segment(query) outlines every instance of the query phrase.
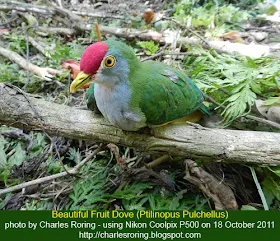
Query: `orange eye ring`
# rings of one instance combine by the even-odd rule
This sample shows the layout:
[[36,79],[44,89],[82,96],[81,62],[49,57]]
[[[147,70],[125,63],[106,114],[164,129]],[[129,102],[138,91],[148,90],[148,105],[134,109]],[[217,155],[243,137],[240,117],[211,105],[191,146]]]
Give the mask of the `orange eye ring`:
[[114,56],[110,55],[108,57],[107,55],[105,59],[104,60],[104,67],[109,68],[113,68],[116,62],[116,60]]

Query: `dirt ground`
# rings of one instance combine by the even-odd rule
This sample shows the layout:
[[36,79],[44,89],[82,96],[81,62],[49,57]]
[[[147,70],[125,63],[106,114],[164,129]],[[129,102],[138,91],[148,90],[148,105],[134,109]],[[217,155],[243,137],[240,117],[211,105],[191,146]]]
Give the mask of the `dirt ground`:
[[154,9],[155,11],[163,9],[164,4],[173,2],[174,1],[158,0],[151,1],[139,0],[132,0],[128,1],[122,0],[103,0],[99,1],[87,0],[70,0],[72,1],[68,1],[67,5],[74,10],[90,12],[103,12],[115,14],[124,14],[124,15],[136,13],[142,13],[145,9],[150,8]]

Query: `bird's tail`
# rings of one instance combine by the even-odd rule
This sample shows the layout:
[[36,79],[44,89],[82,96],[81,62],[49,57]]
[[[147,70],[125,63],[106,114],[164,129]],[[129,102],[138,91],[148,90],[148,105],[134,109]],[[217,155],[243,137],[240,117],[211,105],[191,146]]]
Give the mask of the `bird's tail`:
[[199,109],[203,114],[210,116],[210,112],[208,108],[209,107],[207,107],[203,104],[202,104]]

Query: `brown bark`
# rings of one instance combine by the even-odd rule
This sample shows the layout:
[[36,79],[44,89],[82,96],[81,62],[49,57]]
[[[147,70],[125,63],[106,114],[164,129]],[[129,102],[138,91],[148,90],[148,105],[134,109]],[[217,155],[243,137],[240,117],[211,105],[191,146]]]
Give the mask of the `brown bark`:
[[153,129],[153,134],[149,135],[136,132],[131,132],[123,131],[113,126],[102,117],[94,115],[91,111],[83,110],[63,105],[56,104],[42,99],[37,99],[22,93],[4,84],[0,84],[0,123],[7,125],[25,129],[42,131],[42,129],[51,135],[69,137],[67,138],[89,140],[99,142],[118,144],[133,147],[143,152],[152,153],[156,152],[208,161],[265,164],[276,165],[280,165],[280,133],[230,130],[222,129],[197,128],[190,126],[181,126],[169,125],[162,127]]

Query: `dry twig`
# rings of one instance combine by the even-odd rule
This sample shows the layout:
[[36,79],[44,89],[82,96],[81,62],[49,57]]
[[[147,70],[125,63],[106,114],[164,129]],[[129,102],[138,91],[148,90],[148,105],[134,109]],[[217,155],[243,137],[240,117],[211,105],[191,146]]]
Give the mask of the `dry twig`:
[[104,145],[102,145],[99,147],[91,154],[84,159],[73,168],[67,172],[66,171],[56,174],[49,176],[26,182],[20,184],[9,188],[3,189],[0,190],[0,196],[4,194],[19,190],[23,189],[24,188],[29,187],[33,185],[36,185],[44,183],[58,178],[66,176],[70,174],[74,175],[78,173],[79,169],[87,163],[92,158],[98,153],[104,149]]
[[44,79],[49,81],[52,80],[54,74],[55,75],[59,75],[62,73],[61,70],[58,70],[46,67],[45,68],[37,66],[29,62],[17,53],[8,49],[0,47],[0,55],[1,55],[7,58],[11,61],[17,64],[22,68],[28,71],[30,71],[37,75],[38,76],[43,78]]
[[154,59],[161,56],[175,55],[176,57],[176,55],[179,56],[195,56],[197,57],[201,55],[192,53],[184,52],[165,52],[161,51],[161,52],[155,54],[147,57],[143,59],[140,60],[143,62],[149,60]]

